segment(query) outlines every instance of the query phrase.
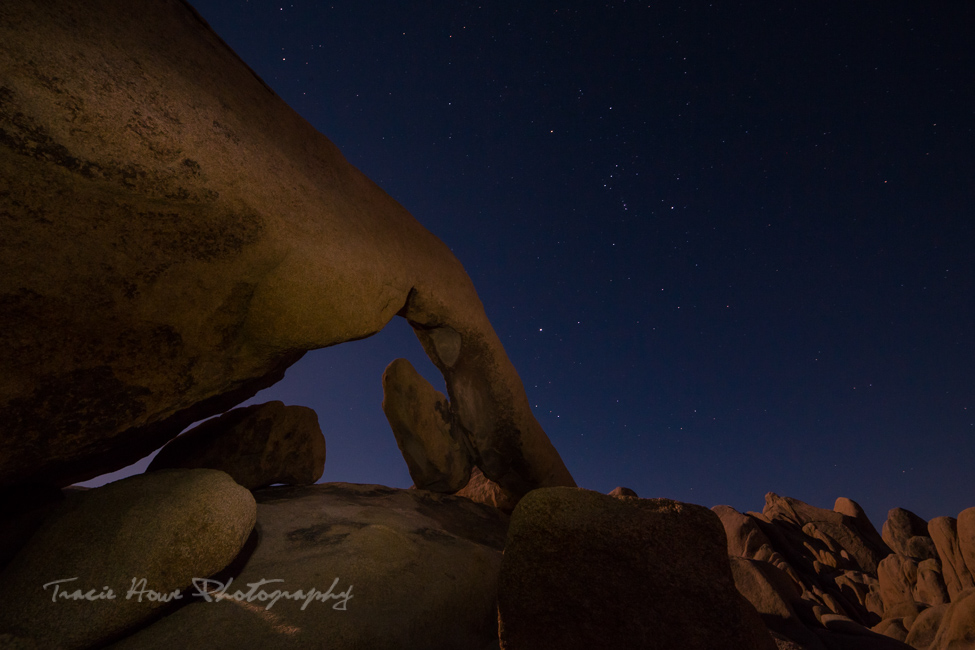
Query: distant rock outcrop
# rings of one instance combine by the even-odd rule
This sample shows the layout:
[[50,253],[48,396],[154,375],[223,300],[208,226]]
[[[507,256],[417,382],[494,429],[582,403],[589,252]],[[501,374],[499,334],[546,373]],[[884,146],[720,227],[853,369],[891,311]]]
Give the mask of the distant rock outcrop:
[[513,513],[501,569],[498,611],[502,650],[558,650],[653,647],[663,650],[770,650],[776,647],[755,611],[735,590],[720,522],[707,508],[663,499],[621,499],[586,490],[567,488],[548,488],[533,491],[523,498]]
[[0,576],[0,631],[32,640],[39,647],[67,650],[96,647],[143,624],[170,602],[174,591],[188,589],[194,578],[213,575],[228,565],[243,547],[255,524],[255,502],[252,495],[223,472],[201,469],[172,469],[131,477],[97,489],[73,493],[54,512]]
[[163,447],[148,467],[148,471],[166,468],[210,468],[226,472],[239,484],[250,490],[275,484],[302,485],[313,484],[322,477],[326,456],[326,446],[315,411],[304,406],[286,406],[279,400],[229,411],[218,418],[211,419],[184,433]]
[[823,649],[850,648],[941,650],[975,647],[975,600],[971,577],[964,562],[956,519],[941,516],[928,522],[901,508],[891,510],[881,539],[860,506],[846,498],[837,499],[834,511],[820,509],[791,498],[768,494],[764,512],[742,514],[727,506],[714,507],[725,529],[737,587],[759,611],[781,648]]
[[0,487],[27,484],[69,485],[128,465],[153,452],[194,422],[223,412],[276,381],[305,351],[363,338],[379,331],[397,314],[406,318],[447,383],[452,416],[466,431],[483,473],[517,495],[545,485],[574,485],[573,479],[532,413],[521,381],[504,350],[463,267],[446,246],[344,158],[335,146],[291,109],[238,58],[185,1],[52,0],[48,2],[6,2],[0,5],[0,252],[0,422]]

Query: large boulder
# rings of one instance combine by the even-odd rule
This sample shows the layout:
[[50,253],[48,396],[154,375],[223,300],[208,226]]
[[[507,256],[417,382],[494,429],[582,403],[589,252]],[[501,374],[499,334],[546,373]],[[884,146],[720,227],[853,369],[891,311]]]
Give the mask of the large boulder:
[[961,593],[955,601],[927,609],[918,616],[906,638],[906,642],[918,650],[968,650],[975,647],[975,589],[970,589]]
[[169,442],[150,463],[147,472],[165,468],[211,468],[226,472],[239,484],[251,490],[278,483],[296,485],[313,484],[322,477],[326,456],[326,447],[315,410],[301,406],[286,406],[279,400],[232,410],[219,417],[207,421]]
[[737,589],[756,609],[770,631],[790,641],[807,650],[825,650],[826,646],[820,638],[802,622],[795,608],[803,606],[800,593],[789,576],[779,569],[767,562],[751,560],[733,555],[730,558],[732,572]]
[[959,544],[957,525],[957,520],[952,517],[938,517],[928,521],[928,531],[936,547],[941,563],[943,576],[950,600],[954,600],[960,593],[975,586],[975,579],[968,569]]
[[242,568],[204,585],[225,596],[193,597],[190,603],[113,646],[113,650],[145,650],[177,648],[223,648],[236,650],[346,648],[447,650],[497,648],[497,582],[508,518],[496,510],[464,499],[418,490],[401,490],[379,486],[335,483],[303,487],[276,487],[255,491],[260,540]]
[[203,469],[175,469],[134,476],[99,488],[71,494],[44,523],[25,548],[0,575],[0,632],[31,639],[39,646],[67,650],[99,645],[135,628],[159,612],[161,607],[185,598],[194,578],[210,576],[227,566],[242,549],[255,524],[255,502],[251,493],[222,472]]
[[912,512],[903,508],[895,507],[888,512],[888,517],[882,528],[882,536],[885,543],[890,547],[893,552],[910,557],[915,557],[908,549],[908,541],[915,536],[927,536],[927,522]]
[[466,485],[470,479],[473,459],[468,438],[454,421],[446,397],[426,381],[406,359],[396,359],[387,366],[382,377],[383,395],[382,407],[414,482],[415,488],[445,493],[453,493]]
[[914,615],[920,611],[914,598],[914,594],[917,582],[918,564],[913,558],[898,554],[891,554],[882,561],[878,568],[878,576],[880,591],[885,606],[884,618],[889,618]]
[[531,412],[522,383],[491,326],[467,274],[448,248],[345,159],[333,144],[298,115],[245,65],[186,2],[109,0],[0,3],[0,215],[0,422],[0,484],[71,484],[130,464],[160,447],[193,422],[223,412],[273,382],[306,351],[373,335],[398,314],[406,318],[445,379],[453,415],[467,433],[485,475],[517,495],[544,485],[574,485],[571,475]]
[[706,508],[663,499],[618,498],[586,490],[567,488],[549,488],[532,491],[520,501],[512,516],[501,569],[498,602],[501,648],[511,650],[626,648],[763,650],[776,648],[755,609],[736,591],[729,564],[725,535],[717,516]]
[[957,521],[957,530],[959,551],[971,576],[975,577],[975,506],[962,511],[958,516]]
[[764,547],[771,548],[771,542],[752,517],[740,513],[729,506],[719,505],[711,508],[718,516],[724,528],[727,538],[729,555],[745,558],[756,558]]

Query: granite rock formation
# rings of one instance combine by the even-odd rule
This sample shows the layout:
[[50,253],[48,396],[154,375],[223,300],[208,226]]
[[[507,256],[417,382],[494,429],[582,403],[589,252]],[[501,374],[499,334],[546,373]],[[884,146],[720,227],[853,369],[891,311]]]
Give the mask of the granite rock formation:
[[280,378],[305,351],[373,335],[397,314],[406,318],[447,383],[452,416],[469,440],[484,474],[517,495],[543,485],[574,485],[572,478],[531,412],[521,381],[492,328],[467,274],[446,246],[340,155],[338,149],[292,110],[237,57],[188,4],[180,0],[134,3],[123,0],[31,0],[0,4],[0,314],[0,419],[0,486],[38,484],[67,485],[123,467],[151,453],[194,422],[227,410]]
[[416,488],[444,493],[455,493],[470,481],[473,458],[468,438],[454,423],[446,397],[427,382],[406,359],[396,359],[388,365],[382,377],[383,395],[382,407],[410,473]]
[[[262,580],[282,580],[254,587],[250,601],[225,599],[212,602],[199,598],[112,646],[112,650],[214,647],[242,650],[272,648],[420,648],[438,650],[497,648],[496,588],[508,518],[494,509],[462,499],[418,490],[401,490],[378,486],[335,483],[303,487],[275,487],[255,491],[260,541],[238,569],[214,579],[210,587],[218,591],[232,579],[224,593],[230,595]],[[260,591],[270,594],[276,590],[330,593],[330,597],[310,600],[303,610],[304,599],[260,599]]]
[[326,456],[326,445],[314,410],[300,406],[286,406],[279,400],[229,411],[218,418],[211,419],[184,433],[164,446],[150,464],[147,471],[165,468],[210,468],[226,472],[239,484],[251,490],[276,484],[311,485],[322,477]]
[[713,507],[725,529],[737,588],[756,607],[781,649],[792,648],[811,650],[858,648],[938,650],[975,647],[975,616],[967,617],[975,591],[968,583],[955,519],[943,516],[927,522],[906,510],[893,508],[880,536],[858,504],[846,498],[838,499],[833,511],[817,508],[790,498],[769,493],[763,513],[739,513],[726,505]]
[[[132,630],[159,612],[174,591],[189,588],[194,577],[211,576],[227,566],[243,547],[255,524],[255,501],[251,494],[222,472],[203,469],[172,469],[131,477],[97,489],[72,493],[50,516],[0,576],[0,632],[32,640],[39,647],[67,650],[95,647]],[[79,598],[79,594],[90,594],[89,598]]]
[[456,492],[456,496],[464,497],[476,502],[492,506],[508,514],[512,512],[520,499],[486,477],[478,468],[474,466],[469,482],[463,488]]
[[716,516],[705,508],[663,499],[620,498],[575,488],[549,488],[532,491],[520,501],[512,516],[501,569],[498,599],[500,641],[503,650],[655,648],[689,650],[764,650],[776,647],[753,607],[737,593],[732,579],[722,528]]

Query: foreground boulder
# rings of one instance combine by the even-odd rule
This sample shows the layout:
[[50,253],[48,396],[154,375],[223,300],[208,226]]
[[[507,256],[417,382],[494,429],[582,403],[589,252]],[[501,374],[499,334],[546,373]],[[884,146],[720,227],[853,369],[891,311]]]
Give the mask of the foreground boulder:
[[[241,598],[206,601],[202,596],[111,648],[139,650],[213,647],[243,650],[273,648],[342,648],[451,650],[497,648],[497,581],[508,517],[491,508],[464,499],[418,490],[401,490],[379,486],[335,483],[303,487],[275,487],[256,491],[259,543],[240,569],[220,578],[229,597],[239,590]],[[272,599],[274,591],[304,592],[303,597]],[[222,591],[216,581],[209,583],[211,590]]]
[[776,647],[756,612],[736,591],[730,569],[723,531],[717,517],[704,507],[662,499],[619,498],[581,489],[553,488],[535,490],[522,499],[513,513],[501,569],[498,602],[501,648],[510,650],[655,648],[681,650],[772,650]]
[[280,400],[232,410],[217,418],[206,421],[168,443],[150,463],[147,472],[165,468],[210,468],[226,472],[239,484],[249,489],[264,487],[277,483],[293,485],[314,484],[323,474],[326,457],[326,446],[315,411],[304,406],[285,406]]
[[173,592],[189,588],[194,577],[210,576],[227,566],[244,545],[255,524],[255,502],[251,494],[221,471],[197,469],[193,470],[168,470],[135,476],[99,488],[73,493],[45,522],[27,545],[0,576],[0,632],[32,640],[38,647],[68,649],[92,647],[128,632],[157,613],[171,599]]
[[427,382],[406,359],[396,359],[387,366],[382,377],[383,393],[382,407],[413,480],[416,488],[445,493],[453,493],[466,485],[471,477],[472,459],[468,438],[454,422],[446,397]]
[[378,333],[397,313],[408,320],[447,384],[452,414],[468,434],[486,476],[518,495],[543,485],[574,485],[571,475],[532,414],[521,381],[490,324],[468,275],[447,247],[345,159],[335,146],[291,109],[183,1],[55,0],[0,3],[0,222],[0,422],[0,486],[34,484],[68,485],[126,466],[148,455],[194,422],[225,411],[277,380],[304,352]]

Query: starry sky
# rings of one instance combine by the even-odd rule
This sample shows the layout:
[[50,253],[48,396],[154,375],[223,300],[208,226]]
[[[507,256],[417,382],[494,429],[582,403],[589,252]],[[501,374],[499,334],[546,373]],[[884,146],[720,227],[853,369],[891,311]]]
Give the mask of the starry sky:
[[[905,507],[928,519],[975,505],[975,162],[975,64],[971,42],[975,13],[968,3],[847,2],[517,2],[189,0],[213,28],[278,94],[456,253],[469,273],[522,380],[537,417],[580,485],[605,492],[621,484],[642,495],[759,511],[769,490],[830,509],[838,495],[858,500],[879,528],[891,507]],[[316,409],[329,447],[324,479],[409,487],[410,477],[380,408],[382,370],[395,357],[407,357],[441,391],[444,383],[400,318],[370,339],[310,353],[253,403],[275,399]]]

